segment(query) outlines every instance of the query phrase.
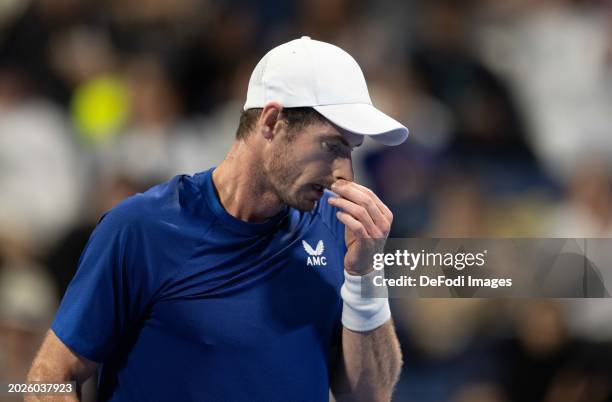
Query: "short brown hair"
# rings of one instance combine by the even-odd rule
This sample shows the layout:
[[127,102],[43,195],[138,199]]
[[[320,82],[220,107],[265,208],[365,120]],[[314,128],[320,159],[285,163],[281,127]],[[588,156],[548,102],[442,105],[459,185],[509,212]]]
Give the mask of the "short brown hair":
[[[324,123],[328,121],[319,113],[311,107],[295,107],[293,108],[286,108],[282,109],[281,118],[287,121],[289,131],[296,131],[312,124],[319,123]],[[261,108],[252,108],[242,112],[240,117],[239,126],[236,133],[236,139],[245,139],[253,129],[263,109]]]

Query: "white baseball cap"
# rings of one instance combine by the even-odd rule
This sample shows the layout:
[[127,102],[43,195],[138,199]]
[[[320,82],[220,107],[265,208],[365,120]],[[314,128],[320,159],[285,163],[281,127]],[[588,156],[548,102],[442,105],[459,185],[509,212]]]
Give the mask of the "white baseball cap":
[[377,141],[387,145],[397,145],[406,140],[409,131],[405,126],[377,109],[372,104],[362,70],[352,56],[335,45],[310,39],[307,35],[273,48],[259,61],[250,78],[244,110],[255,108],[263,108],[268,102],[278,102],[285,108],[300,107],[311,107],[335,125],[352,133],[371,136]]

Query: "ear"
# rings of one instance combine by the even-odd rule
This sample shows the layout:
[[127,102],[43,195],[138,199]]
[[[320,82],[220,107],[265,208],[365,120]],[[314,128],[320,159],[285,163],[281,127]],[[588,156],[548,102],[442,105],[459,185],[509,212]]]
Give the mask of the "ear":
[[261,113],[258,122],[258,126],[261,132],[265,139],[270,140],[274,137],[276,125],[282,121],[279,120],[283,107],[279,103],[275,102],[271,102],[266,104]]

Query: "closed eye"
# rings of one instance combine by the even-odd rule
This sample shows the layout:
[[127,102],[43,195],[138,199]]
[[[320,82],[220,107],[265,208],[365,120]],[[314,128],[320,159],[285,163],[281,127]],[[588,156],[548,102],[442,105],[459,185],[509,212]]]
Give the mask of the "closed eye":
[[339,144],[338,142],[334,141],[323,140],[321,143],[322,148],[327,152],[328,152],[335,157],[350,157],[351,150],[349,146]]

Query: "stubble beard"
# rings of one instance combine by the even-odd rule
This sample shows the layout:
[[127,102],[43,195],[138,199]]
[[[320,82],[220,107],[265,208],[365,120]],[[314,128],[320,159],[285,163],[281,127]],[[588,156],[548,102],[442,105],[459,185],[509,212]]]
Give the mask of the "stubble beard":
[[280,202],[298,210],[306,212],[311,210],[315,207],[316,203],[301,196],[299,189],[295,189],[295,183],[301,172],[292,162],[287,152],[283,152],[283,150],[279,150],[270,160],[268,164],[263,165],[264,169],[260,171],[263,176],[262,182],[267,183],[268,189],[276,195]]

